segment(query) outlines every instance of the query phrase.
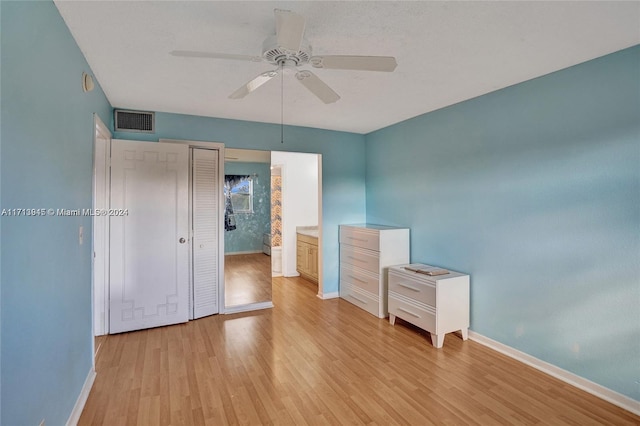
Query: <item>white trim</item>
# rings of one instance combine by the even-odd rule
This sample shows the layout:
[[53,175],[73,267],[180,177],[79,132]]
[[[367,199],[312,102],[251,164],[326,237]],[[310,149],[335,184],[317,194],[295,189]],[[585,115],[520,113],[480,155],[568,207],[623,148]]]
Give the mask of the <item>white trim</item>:
[[189,321],[194,320],[194,302],[193,298],[194,290],[194,266],[193,255],[194,250],[193,239],[194,235],[193,224],[193,183],[194,161],[194,156],[193,147],[189,146],[189,179],[188,187],[189,185],[188,194],[188,244],[190,245],[189,254],[189,288],[188,301]]
[[319,293],[318,292],[317,297],[324,300],[332,299],[340,297],[339,296],[339,292],[332,292],[330,293],[323,293],[325,294]]
[[[224,254],[226,255],[234,255],[253,254],[264,254],[262,250],[256,250],[254,251],[248,251],[230,252]],[[265,256],[269,256],[267,255],[265,254]]]
[[[91,218],[92,226],[91,251],[91,296],[92,336],[103,335],[108,334],[109,330],[109,242],[109,220],[104,221],[103,226],[104,235],[102,239],[97,238],[96,216]],[[110,198],[110,169],[109,165],[110,161],[110,150],[112,135],[106,126],[100,118],[98,114],[93,113],[94,125],[94,130],[92,152],[92,208],[96,210],[96,196],[101,195],[106,201],[107,205],[102,207],[109,207],[107,202]],[[104,156],[99,159],[105,166],[104,173],[101,177],[104,182],[104,193],[97,194],[96,155],[98,137],[105,139]],[[96,288],[96,281],[95,258],[96,251],[99,252],[104,263],[104,274],[100,288]],[[98,302],[102,305],[100,309],[103,313],[99,324],[96,324],[96,306]],[[92,337],[92,353],[95,353],[94,339]],[[96,291],[103,293],[101,298],[97,297]],[[95,367],[95,355],[93,358],[93,364]],[[101,246],[99,250],[96,249],[98,245]]]
[[469,330],[469,339],[473,340],[483,345],[532,367],[562,381],[635,414],[640,416],[640,402],[568,371],[527,354],[516,349]]
[[318,192],[318,256],[317,260],[318,274],[318,296],[323,299],[340,297],[338,292],[328,293],[324,294],[324,281],[323,266],[324,262],[323,257],[323,249],[324,245],[323,236],[323,188],[322,184],[323,180],[322,171],[322,154],[317,154],[318,168],[317,178]]
[[241,305],[226,307],[225,308],[224,314],[231,314],[250,311],[272,308],[274,307],[274,306],[272,301],[256,303]]
[[[289,218],[285,211],[286,203],[286,194],[289,188],[286,182],[287,166],[285,160],[285,164],[279,164],[281,180],[281,209],[282,207],[281,219],[281,269],[283,277],[289,277],[288,272],[288,261],[287,250],[288,250],[286,238],[287,232],[287,223]],[[272,162],[273,160],[273,150],[272,152]]]
[[190,147],[208,149],[214,149],[221,150],[224,154],[224,143],[218,142],[201,141],[187,140],[165,139],[159,139],[159,143],[169,143],[186,144],[190,146]]
[[219,185],[218,204],[220,208],[218,220],[219,238],[219,242],[218,251],[219,255],[218,264],[220,269],[219,272],[218,301],[219,314],[223,314],[226,312],[225,303],[226,295],[225,274],[225,210],[226,208],[224,194],[225,170],[225,148],[224,144],[218,144],[222,146],[219,149]]
[[66,423],[67,426],[73,426],[77,425],[93,385],[96,376],[96,372],[93,366],[90,370],[75,404],[68,420]]

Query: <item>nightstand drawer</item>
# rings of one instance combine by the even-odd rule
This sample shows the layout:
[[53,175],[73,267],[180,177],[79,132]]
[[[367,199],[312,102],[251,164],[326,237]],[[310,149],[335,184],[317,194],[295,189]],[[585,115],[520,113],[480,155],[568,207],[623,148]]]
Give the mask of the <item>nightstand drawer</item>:
[[379,253],[374,251],[358,248],[343,244],[340,247],[340,259],[341,263],[345,263],[379,274],[380,267],[379,264]]
[[379,233],[375,232],[368,232],[364,230],[345,227],[340,227],[340,243],[346,244],[371,250],[379,251],[380,248]]
[[390,293],[388,301],[388,308],[389,314],[392,314],[423,329],[432,333],[436,333],[436,314],[422,307],[417,306],[396,298]]
[[389,290],[403,295],[409,298],[426,304],[435,307],[436,305],[436,290],[435,283],[432,285],[422,281],[422,282],[402,274],[399,274],[390,269],[389,274]]

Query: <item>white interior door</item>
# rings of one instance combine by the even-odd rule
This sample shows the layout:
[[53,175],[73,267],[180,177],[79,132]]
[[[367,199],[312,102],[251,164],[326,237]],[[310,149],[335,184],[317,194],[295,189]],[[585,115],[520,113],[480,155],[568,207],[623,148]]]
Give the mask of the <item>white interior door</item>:
[[115,333],[179,323],[188,321],[189,268],[188,218],[188,196],[189,148],[185,145],[165,143],[113,140],[111,146],[111,209],[114,214],[110,218],[110,333]]
[[192,174],[193,178],[192,188],[193,257],[193,319],[219,313],[218,299],[219,275],[219,244],[220,232],[219,225],[221,184],[219,176],[219,150],[193,149],[193,155]]

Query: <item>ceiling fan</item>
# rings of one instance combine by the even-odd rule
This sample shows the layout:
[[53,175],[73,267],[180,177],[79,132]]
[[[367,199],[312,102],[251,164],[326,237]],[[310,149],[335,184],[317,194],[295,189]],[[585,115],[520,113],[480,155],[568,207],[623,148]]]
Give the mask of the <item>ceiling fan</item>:
[[335,102],[340,99],[339,95],[311,71],[297,68],[309,64],[315,68],[370,71],[393,72],[397,65],[395,58],[386,56],[366,56],[332,55],[312,56],[312,48],[308,41],[304,39],[305,20],[303,16],[287,10],[275,9],[276,34],[263,41],[262,56],[254,56],[234,54],[177,50],[169,53],[174,56],[221,59],[260,62],[265,62],[277,66],[277,68],[261,73],[231,94],[228,98],[235,99],[241,99],[275,77],[280,74],[294,74],[299,82],[322,101],[327,104]]

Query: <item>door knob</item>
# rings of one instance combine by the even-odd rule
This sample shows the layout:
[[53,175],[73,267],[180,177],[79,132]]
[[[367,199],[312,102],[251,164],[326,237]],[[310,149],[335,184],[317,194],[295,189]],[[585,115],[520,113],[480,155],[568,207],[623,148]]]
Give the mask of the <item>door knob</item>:
[[179,243],[184,244],[186,241],[186,239],[184,238],[180,238],[179,241]]

